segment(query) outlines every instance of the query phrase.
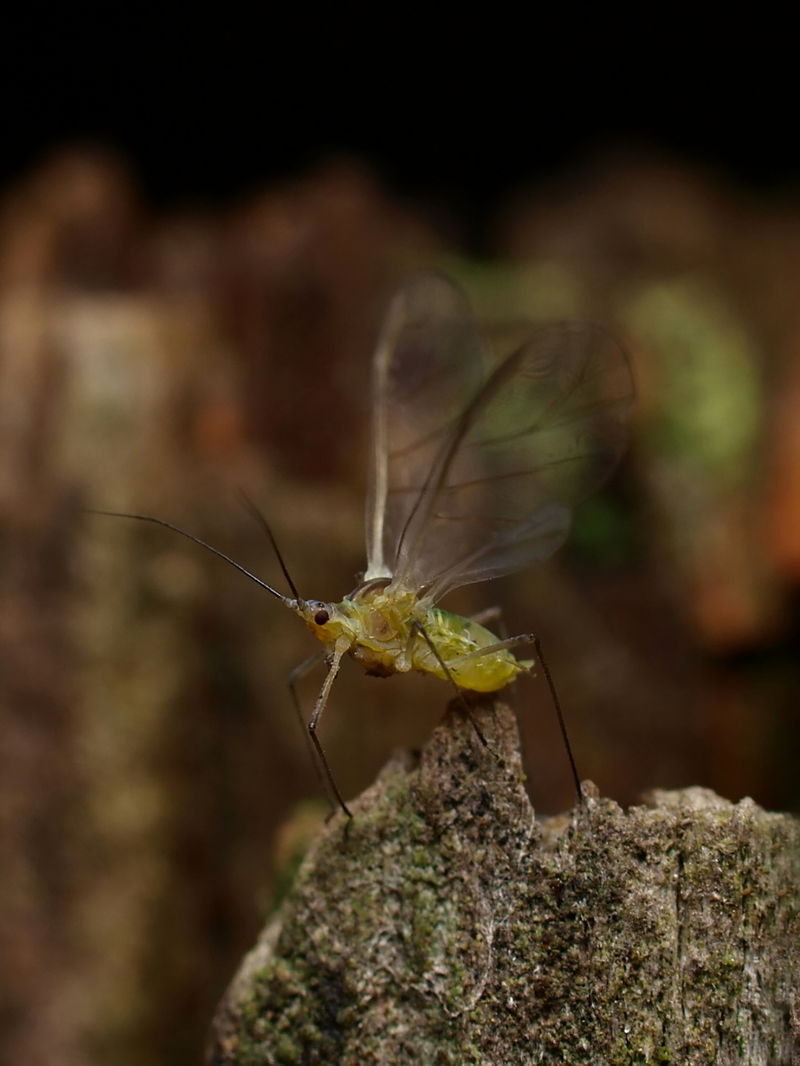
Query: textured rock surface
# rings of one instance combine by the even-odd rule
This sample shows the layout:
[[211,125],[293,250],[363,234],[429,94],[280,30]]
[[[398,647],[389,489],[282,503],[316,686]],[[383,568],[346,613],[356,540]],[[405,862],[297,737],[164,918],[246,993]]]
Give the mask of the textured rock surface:
[[485,703],[473,712],[490,745],[485,749],[457,707],[452,707],[416,764],[397,756],[354,805],[352,823],[337,815],[311,849],[283,906],[245,960],[215,1018],[211,1061],[216,1064],[314,1064],[358,1066],[401,1063],[503,1066],[540,1063],[788,1066],[800,1060],[800,907],[798,903],[800,828],[793,818],[764,812],[748,799],[734,805],[701,788],[651,794],[646,805],[624,811],[612,801],[591,798],[575,813],[537,823],[523,787],[515,722],[505,705]]

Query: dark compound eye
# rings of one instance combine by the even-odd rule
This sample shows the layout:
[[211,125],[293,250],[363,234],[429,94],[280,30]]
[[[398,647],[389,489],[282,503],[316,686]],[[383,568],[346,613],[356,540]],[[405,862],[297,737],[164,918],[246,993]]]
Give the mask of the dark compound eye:
[[316,624],[321,626],[327,623],[330,617],[329,612],[325,609],[319,609],[314,616],[314,620]]

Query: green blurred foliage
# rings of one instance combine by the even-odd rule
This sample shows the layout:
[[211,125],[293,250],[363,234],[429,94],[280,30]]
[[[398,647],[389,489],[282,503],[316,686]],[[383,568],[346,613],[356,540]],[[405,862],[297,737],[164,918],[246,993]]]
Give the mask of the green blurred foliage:
[[651,349],[656,362],[658,407],[653,411],[643,442],[647,451],[696,473],[727,491],[751,480],[757,467],[761,422],[765,412],[758,367],[758,355],[742,321],[709,282],[680,280],[649,285],[631,301],[627,317],[637,337]]

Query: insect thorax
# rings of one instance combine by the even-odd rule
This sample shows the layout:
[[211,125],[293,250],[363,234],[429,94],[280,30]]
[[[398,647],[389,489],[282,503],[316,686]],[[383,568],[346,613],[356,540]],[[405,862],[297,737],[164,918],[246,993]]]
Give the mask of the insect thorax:
[[349,610],[359,627],[358,640],[373,640],[383,643],[396,640],[407,641],[412,624],[420,614],[420,606],[413,592],[388,586],[383,583],[373,582],[356,590],[351,599],[343,602],[342,607]]

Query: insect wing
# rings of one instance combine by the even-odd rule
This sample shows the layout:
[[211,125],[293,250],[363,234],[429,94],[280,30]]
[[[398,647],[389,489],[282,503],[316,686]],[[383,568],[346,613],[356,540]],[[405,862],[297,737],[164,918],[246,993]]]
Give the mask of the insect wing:
[[367,570],[363,580],[393,575],[400,541],[414,511],[424,497],[428,481],[437,458],[453,434],[463,412],[485,379],[488,365],[483,344],[465,297],[451,282],[439,274],[419,274],[402,286],[391,301],[374,358],[372,389],[373,447],[366,515]]
[[[419,491],[421,470],[415,468],[413,478],[397,476],[396,442],[389,434],[388,483],[417,496],[412,503],[402,496],[403,504],[392,516],[393,536],[404,517],[390,570],[397,585],[418,590],[433,601],[452,588],[508,573],[530,562],[546,558],[561,545],[568,532],[572,505],[597,488],[613,470],[626,444],[628,415],[633,395],[631,373],[624,351],[610,334],[593,324],[567,323],[543,327],[494,371],[463,407],[456,421],[451,397],[437,426],[427,411],[421,431],[407,430],[406,439],[419,441],[413,454],[429,465]],[[417,417],[411,392],[404,417],[412,427]],[[464,382],[454,383],[459,403],[463,403]],[[391,371],[398,377],[404,370],[397,357]],[[437,389],[446,394],[448,384],[441,380]]]

